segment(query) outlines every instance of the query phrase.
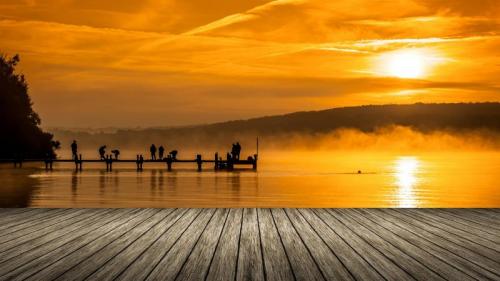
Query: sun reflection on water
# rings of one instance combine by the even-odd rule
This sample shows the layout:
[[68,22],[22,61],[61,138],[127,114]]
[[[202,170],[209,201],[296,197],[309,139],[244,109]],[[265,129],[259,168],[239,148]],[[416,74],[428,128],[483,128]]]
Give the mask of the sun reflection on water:
[[398,202],[398,207],[409,208],[417,207],[417,202],[415,198],[414,189],[418,181],[417,174],[419,170],[420,165],[420,161],[415,157],[401,157],[396,160],[395,165],[395,183],[398,188],[397,198]]

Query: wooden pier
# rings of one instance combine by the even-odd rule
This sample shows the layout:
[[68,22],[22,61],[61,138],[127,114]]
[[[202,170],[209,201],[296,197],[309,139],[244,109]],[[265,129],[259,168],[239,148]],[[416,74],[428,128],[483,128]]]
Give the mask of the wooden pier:
[[0,280],[260,280],[500,280],[500,210],[496,209],[0,209]]
[[171,171],[174,163],[192,163],[196,164],[197,170],[202,171],[203,164],[211,164],[214,170],[232,170],[238,167],[250,167],[254,170],[257,170],[258,154],[255,154],[243,160],[238,159],[234,159],[228,154],[224,160],[220,156],[216,152],[213,159],[202,159],[202,155],[198,154],[192,159],[178,159],[168,155],[167,157],[157,160],[145,159],[143,155],[137,155],[135,159],[116,159],[111,156],[113,155],[106,155],[104,159],[83,159],[81,153],[77,159],[57,159],[52,158],[40,159],[0,159],[0,163],[13,163],[15,167],[22,167],[23,163],[44,163],[47,170],[53,170],[53,163],[75,163],[75,170],[83,170],[84,163],[103,163],[105,166],[107,171],[112,171],[114,163],[135,163],[137,170],[143,170],[144,163],[158,163],[165,164],[166,170]]

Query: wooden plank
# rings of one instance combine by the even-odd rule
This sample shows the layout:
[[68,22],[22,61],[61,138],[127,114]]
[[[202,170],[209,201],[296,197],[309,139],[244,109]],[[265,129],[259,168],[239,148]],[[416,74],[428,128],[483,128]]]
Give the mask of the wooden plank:
[[56,278],[55,280],[84,280],[104,264],[107,262],[141,237],[145,233],[157,225],[171,213],[174,209],[163,209],[153,215],[131,229],[124,235],[114,240],[82,261]]
[[455,248],[456,251],[461,248],[465,250],[459,251],[462,253],[467,253],[468,256],[470,256],[472,261],[476,260],[480,260],[482,265],[489,266],[493,268],[499,268],[500,264],[496,262],[500,259],[493,259],[489,258],[480,251],[470,249],[467,245],[468,241],[454,235],[450,235],[447,233],[443,233],[443,231],[420,221],[407,216],[400,211],[383,209],[379,209],[382,215],[391,215],[397,219],[401,225],[412,225],[419,230],[413,232],[418,233],[424,235],[427,233],[433,234],[428,236],[429,238],[439,242],[440,244]]
[[341,260],[343,264],[355,278],[357,280],[386,280],[361,256],[341,237],[317,216],[313,211],[309,210],[298,209],[298,212],[303,216],[305,223],[309,224],[310,226],[336,256]]
[[[199,239],[201,235],[206,228],[208,224],[215,214],[215,209],[203,209],[201,213],[183,234],[163,257],[146,279],[147,280],[174,280]],[[220,215],[220,210],[216,212]]]
[[455,233],[463,237],[483,246],[488,248],[493,249],[500,253],[500,244],[490,240],[486,239],[482,236],[477,235],[469,230],[464,230],[451,225],[444,220],[439,217],[435,215],[426,215],[421,212],[417,210],[408,210],[408,212],[415,216],[419,217],[420,219],[437,226],[442,229],[449,232]]
[[341,209],[343,210],[336,210],[368,229],[375,235],[386,241],[393,246],[408,255],[411,256],[414,261],[423,265],[445,279],[462,280],[475,280],[473,277],[456,267],[443,260],[438,258],[424,249],[411,243],[377,224],[363,216],[354,210]]
[[218,209],[202,234],[182,268],[178,274],[176,280],[204,280],[208,272],[215,251],[219,242],[222,231],[227,221],[229,210],[227,209]]
[[3,211],[0,215],[0,226],[1,226],[0,230],[8,228],[8,224],[13,222],[18,223],[26,219],[31,219],[35,214],[48,213],[55,209],[42,208],[44,209],[26,208],[2,208]]
[[477,213],[478,215],[487,217],[492,219],[500,223],[500,219],[498,215],[499,214],[491,211],[495,209],[473,208],[475,209],[466,209],[468,210]]
[[378,249],[371,244],[367,242],[336,218],[331,215],[326,209],[315,209],[314,211],[322,221],[326,224],[340,236],[367,262],[371,265],[373,269],[380,273],[383,276],[390,280],[413,280],[414,278],[386,256]]
[[12,259],[5,263],[1,264],[1,272],[8,273],[0,278],[0,280],[10,280],[16,278],[20,280],[36,273],[80,248],[104,235],[130,220],[139,213],[139,210],[130,210],[128,209],[115,211],[111,214],[85,228],[66,236],[62,239],[57,239],[23,255],[23,256]]
[[461,216],[465,216],[477,221],[479,221],[491,226],[492,226],[496,229],[500,230],[500,220],[497,215],[493,215],[493,213],[482,213],[474,209],[446,209],[446,211],[450,212],[455,213]]
[[5,231],[0,238],[0,251],[2,251],[2,245],[5,243],[18,238],[27,236],[26,239],[30,239],[31,236],[36,236],[36,233],[43,229],[54,225],[63,221],[79,215],[85,211],[81,209],[65,209],[55,214],[53,214],[35,222],[28,222],[14,226]]
[[158,212],[158,210],[152,209],[145,209],[140,211],[138,215],[134,217],[120,226],[114,229],[97,239],[87,244],[75,251],[65,256],[33,275],[29,276],[26,280],[53,280],[85,259],[101,249],[113,241],[124,235],[134,227]]
[[0,208],[0,223],[2,223],[4,218],[7,218],[19,215],[25,212],[36,210],[37,209],[29,208]]
[[262,247],[263,262],[264,264],[266,280],[294,280],[295,278],[283,245],[272,216],[270,209],[258,209],[257,211]]
[[49,219],[64,211],[67,211],[67,209],[48,209],[40,212],[30,213],[23,213],[14,217],[12,217],[12,221],[0,225],[0,236],[4,236],[12,232],[12,229],[15,227],[20,226],[20,228],[25,227],[29,227],[37,224],[46,219]]
[[[480,280],[485,278],[490,279],[495,279],[500,278],[500,275],[495,274],[495,272],[490,270],[480,262],[477,264],[471,261],[471,258],[473,260],[478,257],[471,254],[465,250],[451,243],[438,237],[427,234],[423,231],[408,224],[402,223],[398,220],[388,215],[381,215],[377,210],[369,209],[356,210],[368,219],[372,220],[375,223],[389,230],[417,246],[431,253],[444,261],[454,265],[455,267],[465,271],[471,276]],[[484,260],[482,257],[479,261]]]
[[61,237],[63,237],[72,231],[86,225],[95,220],[95,216],[110,211],[102,209],[103,210],[94,210],[86,212],[74,220],[63,221],[65,224],[60,224],[48,229],[44,229],[44,232],[39,233],[28,238],[24,237],[20,237],[4,244],[6,246],[5,251],[3,251],[0,257],[0,262],[3,262],[25,253],[30,252],[43,245]]
[[325,280],[325,279],[316,262],[311,255],[310,251],[299,236],[285,213],[283,209],[273,209],[271,213],[273,217],[280,236],[294,273],[297,280]]
[[337,210],[328,210],[330,214],[349,227],[353,231],[368,243],[372,245],[376,248],[388,258],[407,272],[417,280],[445,280],[444,278],[424,265],[417,261],[410,255],[378,236],[375,232],[353,220],[345,214]]
[[188,209],[186,213],[170,228],[165,232],[147,249],[114,279],[117,280],[144,280],[156,266],[162,258],[171,248],[174,245],[187,229],[201,213],[201,209]]
[[486,220],[479,216],[469,214],[472,212],[468,211],[451,209],[442,209],[442,211],[449,214],[468,221],[473,222],[480,225],[484,228],[489,230],[496,231],[496,232],[500,231],[500,227],[498,225],[497,226],[495,221]]
[[[92,211],[84,210],[73,210],[75,211],[67,210],[69,211],[56,217],[51,221],[46,222],[46,224],[34,226],[32,230],[28,229],[14,233],[0,243],[0,253],[5,257],[5,252],[20,245],[24,245],[29,244],[30,247],[36,247],[39,243],[40,239],[39,238],[52,233],[63,234],[62,230],[69,225],[78,223],[90,216],[93,216],[103,211],[101,210],[96,210]],[[2,261],[4,257],[0,257],[0,261]]]
[[301,239],[309,250],[309,251],[319,267],[324,276],[328,280],[356,280],[354,278],[339,259],[328,247],[324,242],[310,226],[296,209],[285,209],[285,212]]
[[257,218],[257,210],[252,208],[253,209],[244,209],[243,214],[243,218],[240,241],[238,259],[236,276],[236,280],[265,280],[261,248],[260,237]]
[[468,232],[473,235],[481,237],[490,241],[494,243],[500,243],[500,235],[497,233],[492,233],[488,231],[485,231],[484,227],[482,228],[473,223],[461,219],[436,209],[431,210],[427,209],[419,209],[419,214],[426,218],[431,219],[438,220],[440,223],[448,225],[451,227],[459,229]]
[[219,280],[235,280],[240,236],[241,224],[242,226],[243,209],[230,209],[227,221],[222,233],[213,258],[206,280],[208,281]]
[[112,280],[128,267],[132,263],[156,241],[186,213],[187,209],[177,209],[165,217],[161,222],[152,228],[121,252],[111,259],[104,263],[95,267],[95,272],[87,277],[86,279],[93,280]]
[[439,221],[430,220],[423,218],[417,213],[412,210],[406,209],[408,210],[400,211],[403,214],[428,225],[432,226],[432,230],[439,232],[443,235],[450,239],[456,238],[460,240],[463,245],[470,248],[471,250],[476,251],[494,260],[500,260],[500,246],[485,239],[479,238],[464,231],[459,230],[440,223]]

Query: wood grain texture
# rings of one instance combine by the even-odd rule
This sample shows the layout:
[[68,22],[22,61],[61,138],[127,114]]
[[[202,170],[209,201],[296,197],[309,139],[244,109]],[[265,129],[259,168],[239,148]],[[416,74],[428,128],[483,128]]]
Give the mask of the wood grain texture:
[[0,280],[309,280],[500,280],[500,231],[500,213],[498,209],[0,209]]

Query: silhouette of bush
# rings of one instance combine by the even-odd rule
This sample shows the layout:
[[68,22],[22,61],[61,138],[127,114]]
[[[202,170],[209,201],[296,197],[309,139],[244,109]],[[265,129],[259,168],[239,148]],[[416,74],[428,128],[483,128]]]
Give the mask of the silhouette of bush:
[[54,149],[58,147],[58,142],[52,140],[53,135],[49,133],[43,132],[39,126],[42,122],[39,116],[32,108],[32,102],[28,94],[28,84],[23,74],[16,74],[15,69],[20,60],[18,54],[8,59],[5,55],[0,55],[0,158],[41,158],[45,157],[49,154],[55,157]]

